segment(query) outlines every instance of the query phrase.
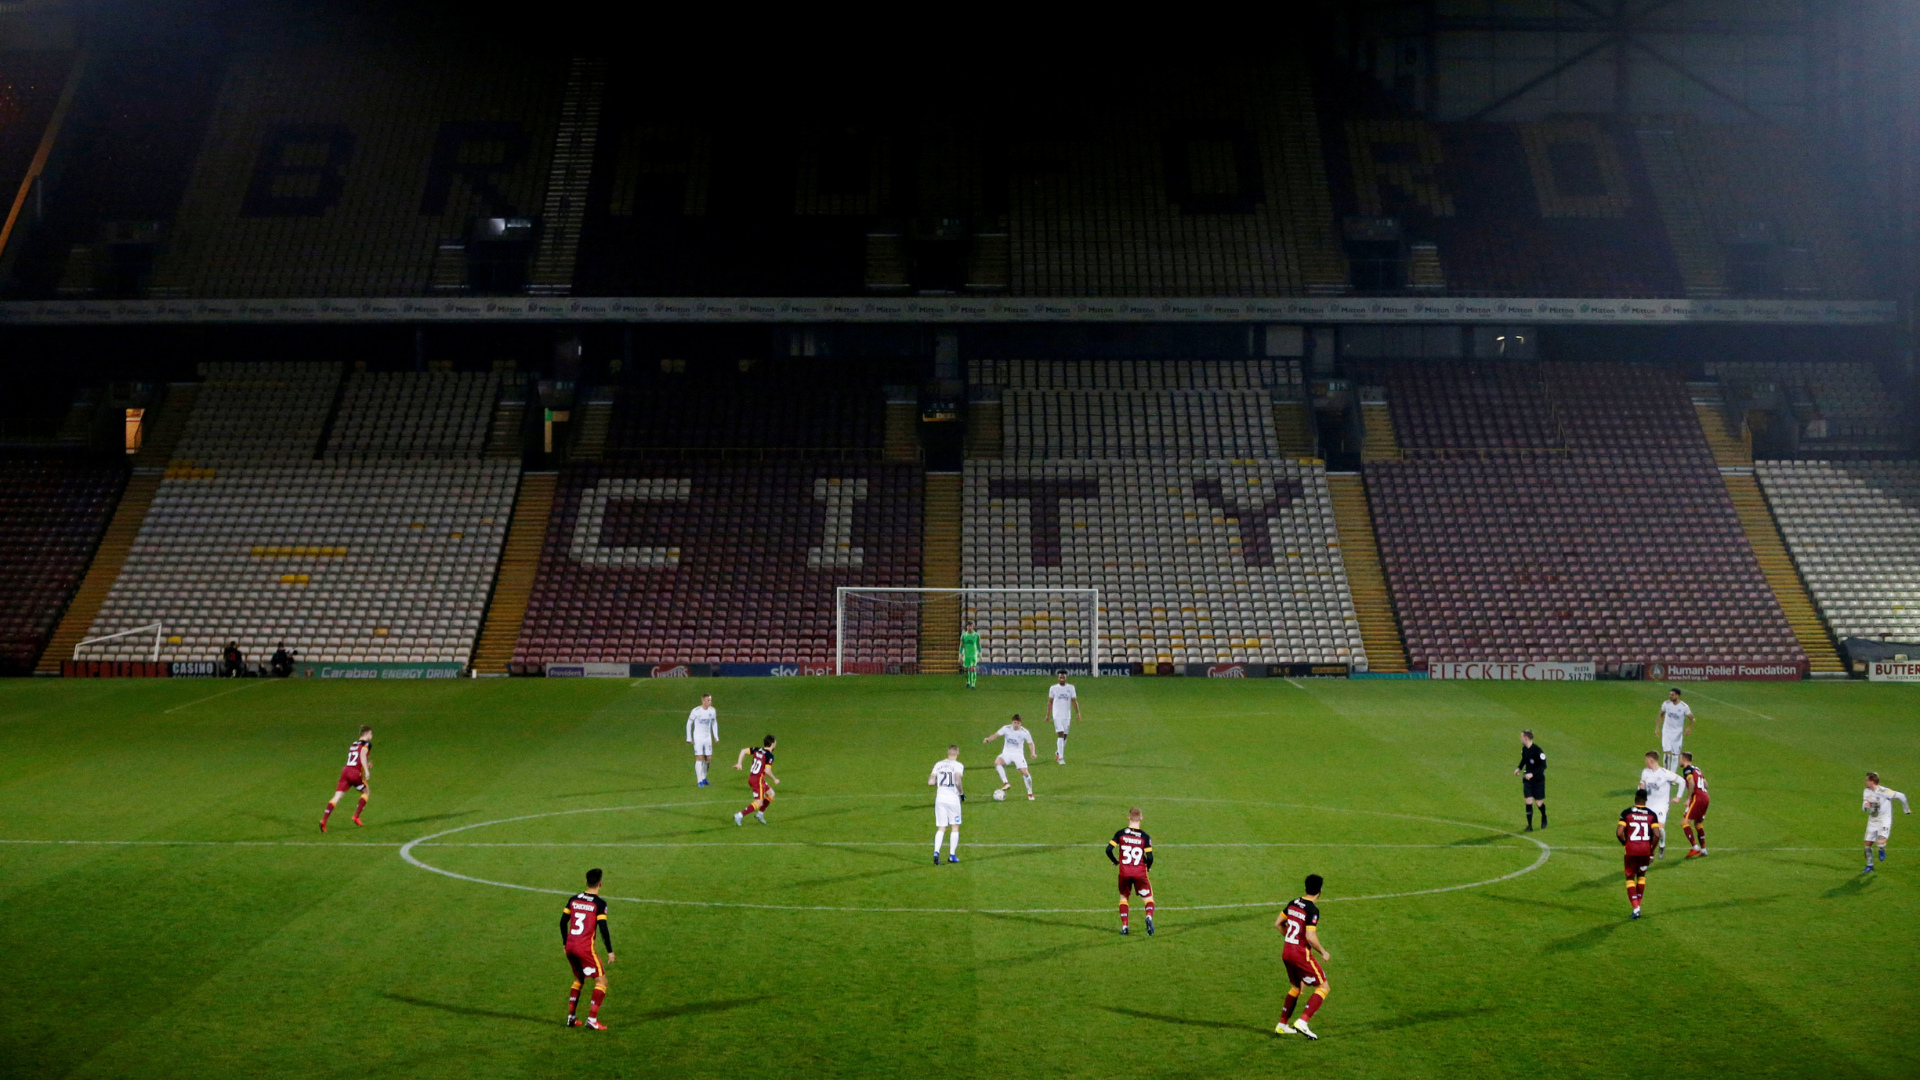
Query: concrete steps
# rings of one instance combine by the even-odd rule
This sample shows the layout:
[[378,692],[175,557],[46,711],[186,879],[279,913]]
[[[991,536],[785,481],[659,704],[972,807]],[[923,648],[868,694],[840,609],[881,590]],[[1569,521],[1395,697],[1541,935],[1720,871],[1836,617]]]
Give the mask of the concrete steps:
[[1409,670],[1407,655],[1381,564],[1364,483],[1358,474],[1329,474],[1328,482],[1346,575],[1353,598],[1370,673],[1404,673]]
[[1717,401],[1696,400],[1694,406],[1701,426],[1717,464],[1720,468],[1737,467],[1751,467],[1753,463],[1751,448],[1751,431],[1744,428],[1737,437],[1727,429],[1723,405]]
[[1304,402],[1283,402],[1273,404],[1271,409],[1279,453],[1283,457],[1298,459],[1318,458],[1317,430],[1311,410]]
[[[927,473],[923,499],[922,587],[958,589],[961,582],[962,475],[958,473]],[[957,654],[959,642],[961,602],[959,596],[925,599],[920,609],[918,673],[923,674],[954,674],[959,671]]]
[[1385,402],[1363,402],[1361,407],[1365,431],[1361,452],[1362,462],[1390,460],[1400,460],[1403,456],[1399,447],[1389,407]]
[[885,410],[882,459],[891,462],[913,462],[919,460],[919,446],[917,434],[918,411],[917,402],[900,402],[888,401]]
[[495,460],[519,460],[523,455],[522,438],[521,434],[526,406],[524,402],[503,399],[496,402],[483,458]]
[[506,674],[525,617],[553,505],[557,473],[523,473],[489,604],[472,663],[476,674]]
[[970,403],[968,407],[964,451],[966,457],[970,459],[998,459],[1004,455],[1004,437],[1002,405],[999,401]]
[[1764,575],[1800,645],[1809,658],[1811,672],[1815,674],[1844,674],[1845,670],[1829,628],[1821,617],[1789,553],[1757,480],[1750,474],[1723,474],[1723,480]]

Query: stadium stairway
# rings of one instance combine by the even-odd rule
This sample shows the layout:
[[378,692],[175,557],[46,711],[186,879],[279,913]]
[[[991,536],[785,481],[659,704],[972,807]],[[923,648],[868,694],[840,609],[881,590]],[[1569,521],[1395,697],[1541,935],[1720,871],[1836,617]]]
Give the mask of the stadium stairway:
[[495,405],[485,450],[482,456],[487,459],[502,460],[520,459],[523,452],[520,435],[526,407],[524,400],[510,400],[511,395],[504,395]]
[[997,459],[1004,455],[1004,437],[1002,404],[996,400],[970,403],[967,408],[967,426],[965,436],[965,456],[970,459]]
[[1313,459],[1318,457],[1318,451],[1315,424],[1309,406],[1302,402],[1279,402],[1272,405],[1273,421],[1279,453],[1284,457],[1296,459]]
[[1761,569],[1798,642],[1808,658],[1810,671],[1814,676],[1845,677],[1845,671],[1829,629],[1823,621],[1788,550],[1756,478],[1749,471],[1741,473],[1723,472],[1722,477],[1742,526]]
[[919,450],[916,428],[917,414],[917,402],[912,400],[899,401],[889,399],[885,406],[882,460],[893,462],[912,462],[918,460]]
[[129,480],[83,580],[36,667],[37,675],[59,675],[61,660],[71,658],[75,645],[84,638],[118,577],[162,482],[163,474],[159,469],[141,467]]
[[581,418],[570,456],[571,461],[598,461],[603,459],[607,445],[614,403],[610,394],[601,391],[591,394],[581,410]]
[[1362,463],[1377,461],[1400,460],[1403,456],[1396,435],[1390,410],[1386,400],[1374,401],[1363,401],[1361,408],[1365,431],[1361,452]]
[[199,392],[199,383],[169,383],[165,398],[158,410],[149,410],[153,415],[152,424],[145,433],[140,451],[133,457],[132,464],[136,469],[145,468],[163,469],[170,461],[183,435]]
[[475,674],[506,674],[525,618],[554,500],[557,472],[523,473],[490,602],[472,664]]
[[[922,586],[928,588],[958,588],[961,584],[961,540],[963,476],[959,473],[929,473],[925,475],[922,556]],[[923,674],[952,674],[958,672],[960,601],[956,598],[924,601],[920,616],[918,673]]]
[[1408,671],[1406,652],[1381,563],[1364,482],[1358,474],[1328,473],[1327,478],[1348,586],[1352,595],[1370,673],[1404,673]]
[[1738,437],[1728,430],[1723,400],[1717,387],[1711,384],[1691,384],[1694,408],[1716,463],[1720,468],[1739,467],[1749,468],[1753,465],[1751,429],[1743,428]]

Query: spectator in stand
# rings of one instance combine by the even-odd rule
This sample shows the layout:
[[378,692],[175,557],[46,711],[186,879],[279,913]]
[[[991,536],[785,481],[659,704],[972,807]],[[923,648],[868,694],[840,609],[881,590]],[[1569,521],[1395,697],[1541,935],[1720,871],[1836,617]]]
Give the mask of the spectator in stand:
[[294,654],[287,649],[283,642],[277,646],[270,660],[271,672],[274,677],[283,678],[289,677],[293,673],[294,661]]
[[230,641],[223,651],[225,677],[238,677],[242,675],[243,655],[237,645],[237,641]]

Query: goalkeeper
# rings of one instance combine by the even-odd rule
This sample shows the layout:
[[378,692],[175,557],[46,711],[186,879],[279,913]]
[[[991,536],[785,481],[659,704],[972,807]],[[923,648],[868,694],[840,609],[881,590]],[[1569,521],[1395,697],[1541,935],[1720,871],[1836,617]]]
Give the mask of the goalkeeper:
[[977,688],[978,669],[980,649],[980,637],[973,622],[967,622],[960,638],[959,653],[959,663],[965,675],[967,688]]

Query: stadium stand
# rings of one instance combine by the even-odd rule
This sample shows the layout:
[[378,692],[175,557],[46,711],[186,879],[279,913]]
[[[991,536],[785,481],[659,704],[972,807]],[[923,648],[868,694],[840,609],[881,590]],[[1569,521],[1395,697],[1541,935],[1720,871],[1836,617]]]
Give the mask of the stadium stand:
[[203,380],[192,408],[191,416],[169,466],[177,470],[198,465],[293,459],[311,460],[315,455],[339,389],[343,366],[337,363],[285,362],[206,362],[198,366]]
[[608,445],[615,448],[793,448],[854,450],[877,458],[883,444],[885,408],[878,367],[857,361],[809,359],[757,362],[744,372],[736,364],[690,364],[684,372],[650,374],[628,390],[611,417]]
[[365,47],[244,47],[232,57],[167,242],[153,271],[155,296],[232,297],[403,297],[450,291],[513,292],[524,286],[531,249],[521,252],[518,273],[489,271],[483,248],[504,259],[513,244],[536,244],[569,70],[564,60],[534,58],[503,47],[493,51],[420,46],[402,51]]
[[1418,253],[1423,279],[1382,282],[1388,288],[1414,286],[1466,295],[1653,297],[1682,295],[1680,277],[1634,144],[1604,120],[1584,119],[1532,124],[1435,123],[1422,120],[1352,116],[1325,122],[1334,213],[1351,222],[1392,219],[1409,254]]
[[1920,641],[1920,463],[1799,460],[1756,463],[1755,470],[1786,542],[1821,611],[1837,636],[1873,638],[1904,642]]
[[1380,543],[1414,667],[1439,661],[1752,662],[1806,666],[1807,658],[1758,564],[1715,465],[1683,381],[1669,373],[1633,364],[1540,364],[1534,376],[1503,368],[1504,384],[1530,387],[1516,397],[1486,399],[1486,409],[1537,410],[1543,397],[1558,418],[1565,450],[1528,450],[1489,445],[1476,454],[1432,455],[1478,439],[1505,439],[1521,422],[1508,416],[1475,430],[1469,417],[1445,409],[1408,411],[1438,424],[1400,437],[1410,460],[1370,462],[1364,467]]
[[1113,93],[1114,116],[1081,115],[1069,141],[1053,130],[1030,141],[1015,137],[1006,149],[1012,291],[1019,296],[1278,296],[1344,289],[1347,267],[1334,233],[1311,90],[1304,64],[1285,63],[1266,68],[1216,73],[1217,78],[1193,79],[1181,72],[1149,73]]
[[[517,462],[452,461],[348,464],[291,461],[182,470],[163,482],[133,548],[91,630],[97,636],[159,621],[167,628],[162,660],[211,660],[229,639],[260,660],[282,641],[311,661],[464,662],[470,657],[499,557],[518,474]],[[83,659],[144,659],[151,644],[125,639],[87,648]]]
[[1647,170],[1690,295],[1816,295],[1862,298],[1878,292],[1853,229],[1849,228],[1833,193],[1843,189],[1802,136],[1783,128],[1758,125],[1703,124],[1682,116],[1643,120],[1637,139],[1650,165]]
[[1006,390],[1002,396],[1004,453],[1008,458],[1031,459],[1070,458],[1159,459],[1190,457],[1211,459],[1279,457],[1269,396],[1265,390],[1059,391],[1049,390]]
[[1714,361],[1706,363],[1706,374],[1719,379],[1724,393],[1740,412],[1755,408],[1791,411],[1797,425],[1799,457],[1835,454],[1891,455],[1907,453],[1910,445],[1898,402],[1869,362],[1845,360],[1789,361]]
[[0,675],[30,674],[76,589],[80,585],[128,476],[124,463],[45,453],[18,452],[0,458],[8,482],[0,486]]
[[[974,588],[1100,588],[1103,637],[1114,663],[1305,663],[1365,665],[1366,659],[1348,586],[1323,465],[1280,458],[1269,395],[1276,386],[1297,390],[1298,368],[1292,361],[1166,363],[1004,361],[976,363],[974,376],[1020,387],[1000,390],[1005,460],[974,459],[965,463],[961,583]],[[968,597],[969,613],[980,622],[986,663],[1085,663],[1091,626],[1085,602],[1067,596],[1020,598],[985,594]]]
[[[432,374],[358,380],[363,393],[344,399],[341,364],[288,362],[202,363],[203,383],[170,391],[168,412],[190,409],[152,501],[88,631],[94,637],[160,621],[168,630],[161,660],[213,660],[228,639],[259,658],[284,641],[310,661],[466,662],[470,658],[495,573],[520,472],[518,460],[476,461],[490,403],[482,397],[463,402],[463,390],[491,385],[490,377],[437,377]],[[402,439],[356,444],[354,415],[378,417],[389,391],[407,428]],[[340,460],[316,461],[329,418],[340,401],[351,400]],[[140,659],[148,655],[137,640],[122,639],[85,647],[81,659]],[[362,461],[425,446],[462,459]],[[431,420],[462,402],[457,437],[435,435]]]
[[[969,461],[965,479],[964,584],[974,588],[1101,588],[1105,656],[1114,662],[1197,663],[1231,662],[1344,664],[1363,658],[1357,623],[1347,587],[1323,468],[1292,461],[1179,461],[1057,460],[1041,463]],[[1090,626],[1085,604],[1064,596],[1038,600],[984,595],[969,598],[972,615],[980,624],[985,662],[1085,663]]]
[[1369,365],[1353,374],[1384,386],[1394,437],[1408,452],[1435,455],[1462,449],[1564,448],[1567,440],[1547,395],[1538,364],[1509,361],[1480,361],[1469,364],[1436,365],[1426,361]]
[[[737,663],[829,664],[833,658],[834,587],[843,585],[918,586],[921,494],[917,466],[867,462],[780,462],[741,464],[634,460],[576,466],[563,472],[514,662],[522,668],[554,662]],[[917,611],[912,603],[849,611],[847,662],[865,670],[912,670],[917,657]]]
[[500,390],[499,374],[448,372],[358,372],[349,375],[340,408],[330,432],[325,453],[327,460],[373,460],[389,458],[478,458],[485,448],[494,406]]

